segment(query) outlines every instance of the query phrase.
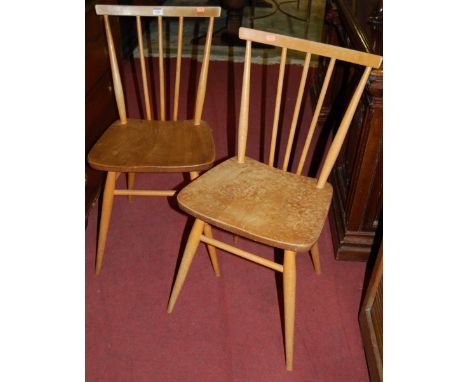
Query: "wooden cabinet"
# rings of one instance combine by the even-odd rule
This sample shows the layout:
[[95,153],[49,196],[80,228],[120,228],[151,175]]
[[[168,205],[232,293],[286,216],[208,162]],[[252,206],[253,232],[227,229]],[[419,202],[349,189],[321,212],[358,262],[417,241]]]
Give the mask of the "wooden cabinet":
[[376,259],[365,295],[359,316],[359,320],[364,347],[371,381],[374,382],[383,380],[383,251],[382,244]]
[[[118,2],[106,0],[92,1],[87,0],[85,4],[85,111],[85,156],[107,127],[119,117],[112,88],[112,81],[107,52],[107,45],[102,17],[95,15],[95,4],[100,3],[112,4]],[[86,218],[93,203],[97,200],[105,178],[105,173],[92,169],[86,162],[85,167],[86,180],[85,197],[85,213]],[[116,47],[119,47],[119,29],[118,18],[111,18],[112,28]]]
[[[367,260],[374,242],[376,230],[381,219],[383,191],[382,185],[383,115],[383,70],[373,70],[351,126],[345,143],[329,180],[335,189],[330,215],[332,234],[336,258],[340,260]],[[382,54],[382,12],[381,1],[337,0],[328,0],[322,40],[327,43],[338,45],[371,53]],[[335,70],[340,73],[331,85],[318,122],[327,127],[336,128],[335,117],[340,115],[340,106],[347,95],[347,85],[356,80],[359,73],[354,73],[344,65],[337,65]],[[321,65],[319,69],[318,82],[322,80],[326,68]]]

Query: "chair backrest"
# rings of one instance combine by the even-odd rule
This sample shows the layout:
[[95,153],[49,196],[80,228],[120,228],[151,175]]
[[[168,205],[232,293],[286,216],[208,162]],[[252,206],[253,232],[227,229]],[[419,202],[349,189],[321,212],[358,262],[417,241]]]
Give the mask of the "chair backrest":
[[221,7],[196,7],[174,6],[137,6],[115,5],[96,5],[96,14],[104,16],[105,27],[111,68],[115,94],[120,120],[123,124],[127,123],[127,117],[124,94],[112,34],[109,22],[109,16],[125,16],[135,17],[140,57],[140,64],[145,105],[145,115],[148,120],[154,119],[151,108],[146,70],[146,60],[144,55],[141,17],[156,17],[158,26],[159,78],[159,96],[160,100],[159,119],[165,122],[166,118],[165,86],[164,75],[163,18],[176,16],[179,20],[178,28],[177,51],[173,111],[172,119],[177,121],[178,115],[180,80],[180,74],[182,51],[184,17],[209,18],[208,30],[206,36],[201,70],[199,78],[195,106],[194,121],[195,125],[200,124],[206,90],[210,52],[214,21],[214,17],[220,17]]
[[269,156],[269,165],[273,167],[275,153],[286,60],[288,49],[305,53],[305,58],[285,153],[282,169],[286,171],[289,163],[305,86],[311,57],[312,54],[330,58],[327,70],[317,102],[307,136],[305,141],[296,173],[301,174],[327,90],[336,60],[344,61],[364,66],[364,71],[351,99],[326,156],[322,169],[318,178],[317,187],[322,189],[325,184],[336,160],[372,68],[380,68],[382,57],[375,55],[335,46],[316,42],[247,28],[239,28],[239,38],[246,40],[246,46],[238,134],[238,150],[237,154],[239,163],[243,163],[245,156],[248,130],[251,54],[252,42],[255,42],[282,48],[274,113]]

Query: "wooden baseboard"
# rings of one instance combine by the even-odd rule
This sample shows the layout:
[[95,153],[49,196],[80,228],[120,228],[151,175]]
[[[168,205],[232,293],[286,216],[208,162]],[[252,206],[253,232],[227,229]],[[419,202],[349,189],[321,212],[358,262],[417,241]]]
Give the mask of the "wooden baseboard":
[[334,187],[334,192],[329,217],[333,243],[335,256],[336,260],[361,261],[367,261],[373,247],[375,239],[375,232],[359,231],[352,231],[347,228],[346,223],[346,215],[344,205],[345,198],[344,191],[340,186],[340,179],[334,171],[331,176],[331,180]]

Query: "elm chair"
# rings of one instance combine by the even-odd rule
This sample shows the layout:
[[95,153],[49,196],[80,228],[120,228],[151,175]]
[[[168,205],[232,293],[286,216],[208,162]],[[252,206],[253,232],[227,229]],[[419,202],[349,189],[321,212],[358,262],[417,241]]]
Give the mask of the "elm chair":
[[[295,309],[296,270],[295,260],[297,252],[311,252],[315,269],[319,274],[319,261],[317,241],[324,225],[332,198],[332,187],[327,180],[339,152],[371,70],[380,66],[383,58],[375,55],[301,39],[240,27],[239,38],[246,40],[245,58],[238,133],[237,156],[223,162],[202,175],[179,192],[177,198],[180,208],[196,218],[188,239],[169,301],[168,313],[172,312],[199,243],[203,242],[283,273],[286,368],[292,371]],[[269,162],[265,164],[246,156],[248,126],[251,53],[252,42],[267,44],[282,48],[271,140]],[[336,60],[364,66],[364,70],[326,155],[323,166],[317,179],[301,175],[306,157]],[[297,170],[293,173],[287,171],[310,60],[312,53],[329,59],[328,67],[303,148]],[[274,168],[274,161],[286,57],[289,49],[305,53],[305,59],[282,168]],[[215,239],[203,233],[203,228],[207,223],[239,236],[284,250],[284,259],[282,265]]]
[[[96,275],[101,271],[114,196],[127,195],[130,201],[132,196],[173,196],[176,190],[134,190],[135,173],[142,172],[166,173],[164,172],[189,173],[192,180],[202,171],[211,168],[215,158],[214,145],[211,130],[205,121],[201,120],[206,90],[214,17],[219,17],[221,9],[217,7],[138,6],[96,5],[96,14],[104,16],[104,21],[114,88],[119,117],[102,135],[88,154],[88,161],[91,167],[108,173],[104,190],[96,262]],[[145,108],[145,119],[133,119],[127,118],[124,95],[109,19],[110,16],[135,17],[140,57],[140,65]],[[192,120],[178,120],[179,97],[184,17],[206,18],[208,23],[208,29],[195,102],[194,116]],[[142,17],[157,18],[159,62],[159,120],[153,119],[143,46]],[[163,33],[163,18],[178,18],[177,52],[172,120],[166,118]],[[127,189],[116,189],[116,180],[120,173],[128,173]],[[218,273],[216,254],[214,247],[209,246],[209,252],[216,272]],[[207,224],[204,231],[207,236],[212,237],[210,228]]]

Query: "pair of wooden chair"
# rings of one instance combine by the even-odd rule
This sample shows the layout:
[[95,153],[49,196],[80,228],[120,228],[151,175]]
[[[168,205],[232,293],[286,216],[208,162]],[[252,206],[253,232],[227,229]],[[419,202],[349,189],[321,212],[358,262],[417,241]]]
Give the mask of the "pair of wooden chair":
[[[100,273],[114,195],[145,196],[173,196],[177,191],[133,190],[134,174],[138,172],[172,172],[189,173],[192,182],[177,194],[177,200],[181,209],[196,218],[189,236],[168,305],[168,313],[172,312],[200,242],[207,244],[215,275],[220,276],[216,247],[283,273],[286,364],[287,370],[292,370],[295,306],[296,267],[295,260],[297,252],[311,252],[316,273],[320,273],[319,252],[317,242],[326,220],[332,197],[332,187],[327,180],[342,145],[371,70],[380,66],[382,57],[374,55],[306,40],[240,27],[239,36],[246,44],[237,148],[237,155],[212,168],[215,157],[213,141],[209,127],[201,118],[205,94],[214,17],[220,16],[220,7],[98,6],[96,8],[98,14],[104,15],[114,86],[120,119],[111,125],[89,153],[88,160],[91,166],[107,173],[102,209],[96,265],[96,273]],[[281,48],[281,56],[268,165],[246,156],[248,131],[249,97],[252,43],[271,45]],[[152,120],[142,40],[141,17],[157,17],[159,35],[159,69],[163,70],[162,19],[168,17],[179,17],[179,32],[173,121],[166,121],[165,113],[163,74],[160,78],[160,118],[156,122]],[[321,170],[317,179],[301,175],[327,89],[337,60],[365,67],[327,153]],[[122,87],[108,16],[136,16],[146,112],[146,120],[127,119]],[[178,86],[180,82],[181,42],[184,17],[207,17],[209,23],[197,93],[194,119],[189,121],[177,121]],[[329,59],[328,67],[296,171],[288,171],[311,55],[318,55]],[[288,50],[303,51],[305,58],[282,167],[277,169],[274,162],[283,90],[283,83]],[[279,264],[213,238],[211,225],[240,236],[284,250],[284,264]],[[128,190],[115,190],[115,179],[121,171],[128,173]],[[199,171],[209,170],[200,176]]]

